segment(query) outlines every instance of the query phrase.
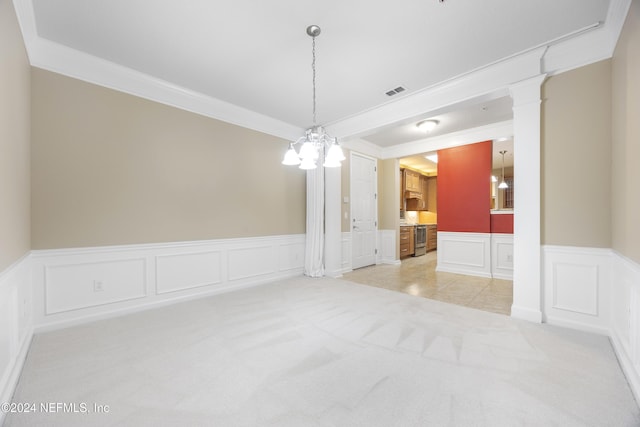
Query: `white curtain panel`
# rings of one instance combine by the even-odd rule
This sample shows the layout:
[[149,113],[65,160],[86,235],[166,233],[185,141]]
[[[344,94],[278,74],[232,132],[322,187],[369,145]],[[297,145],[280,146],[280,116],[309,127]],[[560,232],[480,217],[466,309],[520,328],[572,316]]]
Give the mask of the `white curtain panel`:
[[305,252],[304,275],[311,277],[324,277],[324,210],[325,206],[324,189],[325,184],[324,179],[324,168],[322,165],[324,161],[324,157],[321,149],[320,157],[317,161],[318,167],[315,169],[307,171],[307,202],[306,225],[306,241]]

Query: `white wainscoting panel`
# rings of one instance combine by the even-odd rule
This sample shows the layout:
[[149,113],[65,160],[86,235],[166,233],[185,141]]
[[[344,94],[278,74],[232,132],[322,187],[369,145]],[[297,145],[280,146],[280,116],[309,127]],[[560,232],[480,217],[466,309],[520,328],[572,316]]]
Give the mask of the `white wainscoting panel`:
[[173,243],[33,251],[31,255],[32,279],[34,294],[34,324],[37,330],[47,330],[177,302],[183,300],[251,286],[283,278],[301,275],[303,270],[305,234]]
[[244,279],[273,273],[278,270],[277,255],[270,246],[259,247],[232,249],[228,251],[228,278],[232,281]]
[[282,244],[278,246],[278,270],[282,272],[300,269],[304,262],[304,243],[296,242],[297,243]]
[[620,363],[638,403],[640,406],[640,265],[613,251],[613,285],[611,291],[611,310],[610,333],[611,341],[618,357]]
[[581,329],[603,334],[608,334],[610,307],[610,292],[612,280],[611,262],[612,258],[610,249],[552,246],[543,246],[544,290],[544,319],[549,323]]
[[342,257],[341,266],[343,274],[352,271],[352,249],[351,232],[342,232],[341,244],[342,246]]
[[[30,275],[30,258],[27,254],[1,273],[0,271],[0,402],[10,402],[27,354],[33,333],[32,306],[33,305]],[[3,424],[5,413],[0,410],[0,425]]]
[[156,256],[156,293],[160,294],[205,286],[214,285],[220,283],[222,279],[222,251],[212,251],[210,252],[204,252],[166,255]]
[[485,277],[491,277],[491,233],[476,233],[444,232],[438,231],[437,238],[437,271],[454,273]]
[[509,234],[491,233],[491,274],[493,278],[509,280],[513,280],[513,234]]
[[394,264],[392,265],[400,264],[400,260],[396,259],[396,244],[398,232],[397,230],[378,230],[378,242],[380,242],[378,250],[377,259],[377,264]]
[[45,311],[47,315],[95,306],[146,297],[146,260],[142,258],[98,262],[58,264],[50,264],[45,267]]

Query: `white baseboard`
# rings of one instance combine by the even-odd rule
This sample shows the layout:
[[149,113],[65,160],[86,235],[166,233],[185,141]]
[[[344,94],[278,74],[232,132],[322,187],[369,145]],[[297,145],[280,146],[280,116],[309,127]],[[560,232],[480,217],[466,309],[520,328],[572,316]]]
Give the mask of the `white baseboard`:
[[636,362],[634,363],[629,354],[624,349],[624,347],[620,339],[615,331],[611,331],[610,335],[610,339],[620,365],[638,405],[640,406],[640,370]]
[[[32,298],[30,274],[30,258],[28,253],[0,274],[0,402],[10,402],[19,378],[30,344],[33,335],[32,306]],[[0,410],[0,425],[3,424],[5,413]]]
[[614,251],[612,255],[613,261],[611,299],[610,303],[611,309],[610,332],[611,341],[619,361],[638,404],[640,407],[640,265]]
[[523,307],[512,305],[511,310],[511,317],[536,323],[541,323],[543,318],[542,311],[538,310],[533,310],[527,307]]
[[303,274],[305,235],[290,235],[188,242],[72,249],[32,251],[32,272],[34,295],[34,323],[37,332],[54,329],[174,303],[186,300],[244,288]]

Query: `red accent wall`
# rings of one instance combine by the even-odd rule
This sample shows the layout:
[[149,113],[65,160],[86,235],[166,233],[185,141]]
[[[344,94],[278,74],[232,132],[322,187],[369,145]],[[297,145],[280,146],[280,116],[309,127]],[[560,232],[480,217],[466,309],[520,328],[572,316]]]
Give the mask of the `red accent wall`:
[[491,233],[513,234],[513,230],[514,218],[513,214],[496,214],[490,215],[491,229]]
[[438,231],[459,232],[472,232],[487,233],[491,232],[490,215],[490,180],[492,168],[492,141],[487,141],[438,151],[438,191],[437,195],[438,217]]

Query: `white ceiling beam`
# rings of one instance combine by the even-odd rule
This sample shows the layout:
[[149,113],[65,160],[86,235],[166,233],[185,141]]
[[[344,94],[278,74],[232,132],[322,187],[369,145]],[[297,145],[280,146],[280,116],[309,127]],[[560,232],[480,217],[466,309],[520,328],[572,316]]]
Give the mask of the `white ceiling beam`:
[[491,65],[407,96],[399,100],[326,126],[329,133],[338,137],[362,136],[373,129],[379,129],[446,106],[451,105],[499,91],[505,91],[508,86],[514,83],[541,74],[541,59],[546,48],[539,48],[529,52]]
[[381,155],[381,159],[398,158],[449,148],[505,137],[513,137],[513,120],[508,120],[448,134],[405,143],[383,149]]

